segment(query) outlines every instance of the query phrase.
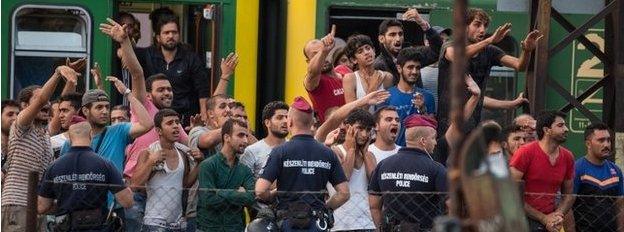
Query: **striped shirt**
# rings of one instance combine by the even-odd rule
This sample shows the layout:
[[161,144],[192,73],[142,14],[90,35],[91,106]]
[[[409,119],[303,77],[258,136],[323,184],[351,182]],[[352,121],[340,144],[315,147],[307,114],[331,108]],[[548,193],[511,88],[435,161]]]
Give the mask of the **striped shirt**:
[[26,126],[21,126],[14,122],[10,131],[8,149],[9,150],[7,162],[8,166],[2,193],[2,206],[12,205],[19,206],[27,206],[28,174],[32,171],[36,171],[41,175],[45,169],[53,160],[53,154],[49,135],[45,126],[36,126],[33,124]]

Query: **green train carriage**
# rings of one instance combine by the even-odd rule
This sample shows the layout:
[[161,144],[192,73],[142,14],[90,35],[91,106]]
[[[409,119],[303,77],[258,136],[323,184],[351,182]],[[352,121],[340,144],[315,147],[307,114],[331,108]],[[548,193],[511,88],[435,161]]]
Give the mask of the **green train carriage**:
[[[377,24],[384,19],[397,17],[408,7],[416,7],[433,25],[452,27],[452,0],[414,0],[294,0],[289,1],[251,0],[224,0],[202,1],[197,0],[135,1],[94,0],[90,1],[66,0],[48,0],[28,1],[6,0],[1,2],[2,14],[2,69],[1,92],[2,99],[13,98],[21,87],[31,84],[42,84],[50,76],[54,65],[62,64],[66,57],[87,57],[87,69],[92,67],[95,61],[101,65],[104,75],[118,73],[113,42],[98,30],[99,23],[121,11],[131,12],[142,21],[142,44],[149,44],[151,36],[149,21],[145,21],[148,12],[161,6],[169,6],[180,16],[182,41],[192,46],[205,62],[211,76],[211,87],[217,87],[219,59],[233,51],[239,53],[240,61],[228,92],[246,105],[249,117],[257,119],[250,125],[258,131],[262,131],[259,113],[264,105],[271,100],[284,99],[288,102],[298,95],[307,96],[302,84],[306,68],[305,58],[301,52],[303,45],[310,39],[324,36],[332,23],[338,25],[337,35],[344,38],[350,34],[357,32],[376,38]],[[603,77],[603,64],[583,46],[574,42],[558,54],[550,58],[549,75],[575,96]],[[482,0],[470,2],[471,6],[482,8],[489,12],[492,18],[489,30],[493,30],[499,25],[508,22],[514,24],[511,33],[500,46],[511,55],[519,55],[519,43],[529,30],[529,15],[523,5],[510,0]],[[486,93],[500,99],[512,99],[525,89],[525,74],[504,68],[494,68]],[[582,130],[590,121],[576,110],[572,110],[567,120],[571,133],[566,144],[577,156],[583,155]],[[600,9],[605,3],[578,1],[584,11],[564,13],[565,18],[578,25],[592,16],[593,9]],[[604,25],[600,23],[585,34],[594,43],[604,50]],[[546,90],[546,109],[558,109],[568,102],[553,91]],[[602,111],[602,91],[582,102],[587,107],[599,117]],[[505,124],[520,110],[512,111],[486,111],[486,117],[495,118]],[[556,23],[551,23],[550,44],[554,44],[568,33]],[[406,25],[406,39],[416,44],[422,43],[422,34],[416,28],[413,32],[410,25]],[[79,90],[92,85],[89,72],[85,71],[82,75]],[[559,1],[554,1],[555,7],[567,7]],[[107,91],[113,90],[106,84]]]

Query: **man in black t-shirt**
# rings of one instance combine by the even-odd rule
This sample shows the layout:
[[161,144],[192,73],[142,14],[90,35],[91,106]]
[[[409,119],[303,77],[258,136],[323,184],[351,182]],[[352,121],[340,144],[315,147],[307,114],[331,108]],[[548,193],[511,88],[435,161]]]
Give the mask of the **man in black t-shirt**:
[[[124,184],[121,173],[108,161],[97,155],[90,147],[91,141],[90,132],[91,128],[88,122],[82,122],[69,127],[69,136],[72,146],[68,152],[49,166],[42,179],[38,193],[38,213],[43,215],[54,208],[58,209],[53,214],[57,216],[57,227],[62,231],[76,230],[78,225],[83,229],[107,231],[106,220],[108,211],[107,207],[107,194],[110,192],[114,194],[117,201],[124,207],[130,207],[133,203],[133,195],[131,190]],[[65,223],[61,223],[61,218],[65,218]],[[87,220],[94,218],[98,220]]]
[[429,231],[432,227],[433,219],[444,212],[444,195],[437,192],[446,192],[446,170],[443,165],[433,160],[430,154],[432,153],[436,144],[435,120],[421,115],[412,115],[403,120],[406,128],[406,147],[400,149],[398,153],[385,159],[378,164],[370,179],[369,190],[369,199],[372,216],[376,226],[381,231],[422,231]]
[[[350,196],[347,180],[339,161],[331,149],[316,141],[312,134],[311,128],[313,123],[312,108],[302,97],[297,97],[288,112],[288,128],[293,137],[287,142],[274,148],[269,155],[267,162],[256,183],[255,190],[257,197],[265,201],[270,201],[277,197],[278,219],[284,219],[282,231],[290,231],[293,227],[293,217],[298,217],[296,210],[310,216],[312,211],[321,212],[327,212],[325,208],[336,209],[346,202]],[[321,191],[325,191],[328,181],[338,192],[325,202]],[[307,231],[323,231],[322,228],[316,228],[312,219],[309,224],[298,227]],[[277,185],[277,191],[270,191],[270,186],[275,181]],[[288,212],[288,215],[281,216],[280,211]],[[306,206],[310,209],[300,210]],[[301,193],[305,191],[314,193]]]
[[[529,33],[521,43],[522,50],[519,58],[514,57],[506,54],[499,48],[493,45],[501,41],[511,31],[511,24],[507,23],[497,28],[495,32],[489,37],[485,39],[485,34],[490,21],[490,17],[484,10],[476,8],[468,9],[467,16],[466,34],[469,44],[466,48],[466,57],[469,57],[466,73],[471,75],[482,91],[485,88],[490,72],[492,66],[504,66],[512,68],[517,71],[521,71],[525,70],[528,64],[530,53],[535,49],[537,42],[541,37],[541,33],[536,30]],[[451,42],[443,44],[439,63],[438,106],[437,116],[439,124],[437,130],[439,136],[443,136],[448,127],[450,107],[449,89],[451,64],[454,58],[453,48]],[[473,128],[481,121],[481,111],[483,107],[483,101],[484,97],[482,96],[476,109],[472,117],[468,122],[468,130]],[[465,100],[470,96],[467,92]]]

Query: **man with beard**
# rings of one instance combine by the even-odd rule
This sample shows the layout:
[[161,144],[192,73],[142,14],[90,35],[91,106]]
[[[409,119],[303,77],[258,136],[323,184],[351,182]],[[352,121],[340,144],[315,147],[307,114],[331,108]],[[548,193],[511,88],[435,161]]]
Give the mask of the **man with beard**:
[[81,106],[82,94],[78,93],[71,93],[64,95],[59,98],[58,115],[59,120],[61,128],[64,132],[51,137],[51,145],[54,152],[55,157],[58,157],[60,155],[60,151],[64,143],[69,139],[69,135],[67,131],[70,125],[71,125],[71,121],[75,114],[77,116]]
[[[485,89],[490,72],[492,66],[504,66],[512,68],[518,71],[524,71],[528,64],[530,54],[535,48],[539,39],[541,38],[541,34],[538,30],[531,31],[521,43],[522,50],[519,58],[507,55],[499,48],[493,45],[499,42],[507,36],[511,29],[511,23],[505,24],[497,28],[495,32],[489,37],[485,38],[486,31],[490,21],[490,17],[484,10],[476,8],[472,8],[467,10],[466,21],[466,35],[468,42],[465,57],[469,59],[467,63],[467,73],[471,75],[481,90]],[[438,107],[437,116],[439,124],[437,130],[439,136],[443,135],[448,128],[450,107],[450,90],[449,88],[451,64],[455,58],[451,41],[443,45],[440,55],[440,60],[438,66],[439,70],[438,97]],[[481,112],[483,108],[483,101],[484,97],[482,96],[471,118],[466,125],[468,131],[473,128],[481,121]],[[469,99],[469,94],[466,94],[465,99]]]
[[[378,40],[382,48],[379,55],[375,60],[374,65],[374,69],[390,72],[393,77],[393,85],[396,85],[400,80],[400,72],[397,68],[397,57],[400,51],[403,47],[404,37],[403,24],[397,20],[384,20],[379,26],[379,31]],[[430,46],[417,47],[418,51],[425,59],[421,60],[421,66],[424,67],[436,62],[438,60],[440,48],[442,44],[442,39],[436,30],[431,27],[427,21],[423,19],[415,8],[410,8],[403,15],[403,20],[407,21],[416,22],[425,33],[429,42]],[[421,79],[417,79],[415,85],[420,88],[423,88],[423,84]]]
[[[330,148],[339,159],[343,170],[348,181],[350,196],[348,201],[334,211],[335,223],[331,231],[350,231],[371,230],[375,229],[371,216],[368,202],[367,189],[369,178],[377,163],[373,154],[367,150],[371,138],[371,130],[374,125],[374,121],[373,117],[368,111],[361,109],[356,109],[349,114],[343,123],[342,128],[345,134],[344,140],[340,143]],[[330,195],[336,192],[330,187]]]
[[[288,112],[288,129],[293,136],[291,140],[274,148],[270,153],[267,163],[255,185],[255,192],[258,198],[265,201],[272,201],[277,197],[277,219],[282,222],[281,231],[298,231],[294,228],[305,229],[309,231],[325,231],[320,228],[322,223],[329,220],[322,215],[332,215],[328,209],[335,210],[346,202],[350,197],[347,180],[338,159],[331,149],[316,141],[313,136],[311,130],[313,122],[313,108],[301,97],[296,97]],[[326,188],[328,182],[338,191],[326,201],[324,194],[318,193]],[[275,181],[277,189],[270,190]],[[303,191],[312,193],[286,193],[289,192],[301,192]],[[323,222],[314,223],[318,220]]]
[[231,118],[232,113],[231,112],[230,104],[228,104],[228,97],[225,95],[214,95],[207,100],[207,121],[205,121],[206,125],[204,123],[199,117],[193,117],[192,124],[194,126],[189,133],[189,148],[197,148],[201,150],[207,158],[218,152],[221,148],[221,128],[226,121]]
[[321,123],[325,121],[327,112],[332,111],[345,104],[344,92],[343,87],[343,83],[339,75],[334,72],[331,57],[328,55],[335,45],[334,38],[336,28],[333,24],[331,32],[320,40],[312,40],[307,43],[304,48],[304,54],[309,67],[304,82],[304,86],[313,104],[314,109],[318,116]]
[[238,156],[243,153],[248,144],[249,135],[247,126],[244,122],[234,119],[228,119],[224,124],[221,130],[223,145],[220,151],[200,164],[199,179],[199,187],[204,190],[199,192],[198,217],[198,229],[202,231],[243,231],[245,224],[243,207],[252,205],[254,202],[254,194],[253,190],[255,182],[252,171],[246,166],[239,162]]
[[9,135],[7,161],[7,172],[2,190],[1,205],[2,222],[1,229],[5,231],[26,231],[28,197],[27,197],[29,173],[33,171],[42,174],[45,168],[53,161],[53,157],[47,125],[50,115],[50,105],[49,100],[61,79],[68,81],[76,81],[79,74],[67,66],[61,66],[56,68],[54,73],[48,80],[43,87],[37,86],[31,86],[24,88],[19,92],[18,97],[21,110],[17,117],[10,127]]
[[376,138],[374,143],[368,146],[368,151],[374,155],[378,165],[383,160],[397,153],[400,148],[395,142],[398,136],[399,131],[401,127],[401,122],[396,108],[392,106],[383,106],[376,111],[374,115],[375,123],[375,132]]
[[[411,114],[429,115],[435,113],[435,100],[433,94],[427,90],[416,86],[417,80],[421,79],[420,76],[421,62],[423,62],[424,56],[416,48],[410,47],[401,50],[398,55],[397,60],[397,66],[400,77],[399,84],[388,89],[391,95],[388,101],[388,105],[395,106],[399,115],[401,121]],[[405,129],[401,128],[396,141],[397,145],[401,146],[405,146]]]
[[144,76],[148,77],[160,73],[164,74],[170,82],[173,93],[173,99],[171,105],[172,109],[181,114],[181,119],[184,126],[188,125],[190,117],[198,113],[205,115],[207,99],[210,95],[209,83],[208,76],[203,63],[195,53],[181,46],[180,32],[180,28],[177,16],[170,14],[163,14],[157,17],[154,29],[156,41],[153,45],[145,49],[137,49],[137,56],[143,69]]
[[522,129],[520,126],[514,125],[513,125],[506,127],[503,131],[503,144],[502,142],[503,147],[507,152],[507,159],[510,159],[513,155],[520,147],[526,143],[526,134]]
[[[568,129],[565,124],[566,115],[560,112],[544,112],[537,119],[537,133],[539,140],[525,145],[516,151],[510,162],[510,169],[513,180],[524,181],[524,192],[529,193],[544,193],[542,194],[525,194],[524,199],[526,211],[531,231],[559,231],[562,227],[563,218],[574,202],[574,197],[572,196],[574,171],[574,156],[570,151],[560,145],[566,141]],[[559,192],[564,195],[562,200],[557,207],[555,196]]]
[[[183,193],[183,188],[189,188],[195,183],[200,169],[194,162],[200,162],[203,158],[200,152],[197,156],[189,157],[189,148],[178,142],[182,129],[178,113],[170,109],[162,109],[154,116],[154,123],[159,139],[151,144],[147,149],[140,152],[137,168],[132,178],[133,187],[139,188],[144,187],[147,194],[145,212],[142,231],[157,231],[164,230],[173,231],[184,230],[186,226],[186,210],[187,198]],[[168,199],[166,203],[163,204],[163,199]]]
[[288,134],[287,119],[289,106],[285,103],[280,101],[273,101],[264,106],[262,113],[262,120],[267,131],[267,137],[247,147],[240,159],[241,163],[250,168],[253,172],[256,179],[258,178],[267,161],[269,154],[274,147],[282,144],[286,141],[286,137]]
[[[594,197],[578,196],[573,206],[574,217],[577,231],[618,231],[618,225],[620,229],[624,228],[624,200],[622,197],[624,194],[624,179],[621,169],[614,163],[608,159],[611,155],[611,133],[607,125],[603,123],[594,123],[587,127],[584,134],[587,153],[584,157],[579,158],[575,163],[574,194],[600,196],[600,198]],[[619,198],[609,198],[604,196],[611,196]]]
[[12,100],[3,100],[1,104],[1,127],[2,131],[1,136],[1,147],[2,169],[2,173],[4,176],[6,169],[5,171],[5,166],[6,156],[8,153],[8,145],[10,128],[13,123],[17,118],[19,111],[19,105],[16,101]]

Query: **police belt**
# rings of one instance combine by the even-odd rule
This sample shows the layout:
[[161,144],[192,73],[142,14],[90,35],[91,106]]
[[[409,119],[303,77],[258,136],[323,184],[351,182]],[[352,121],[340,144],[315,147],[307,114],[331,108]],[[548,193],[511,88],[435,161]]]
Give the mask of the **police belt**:
[[103,219],[105,215],[103,214],[101,209],[91,209],[89,210],[81,210],[73,211],[64,215],[60,215],[55,217],[55,231],[81,230],[90,230],[102,228],[108,225]]

